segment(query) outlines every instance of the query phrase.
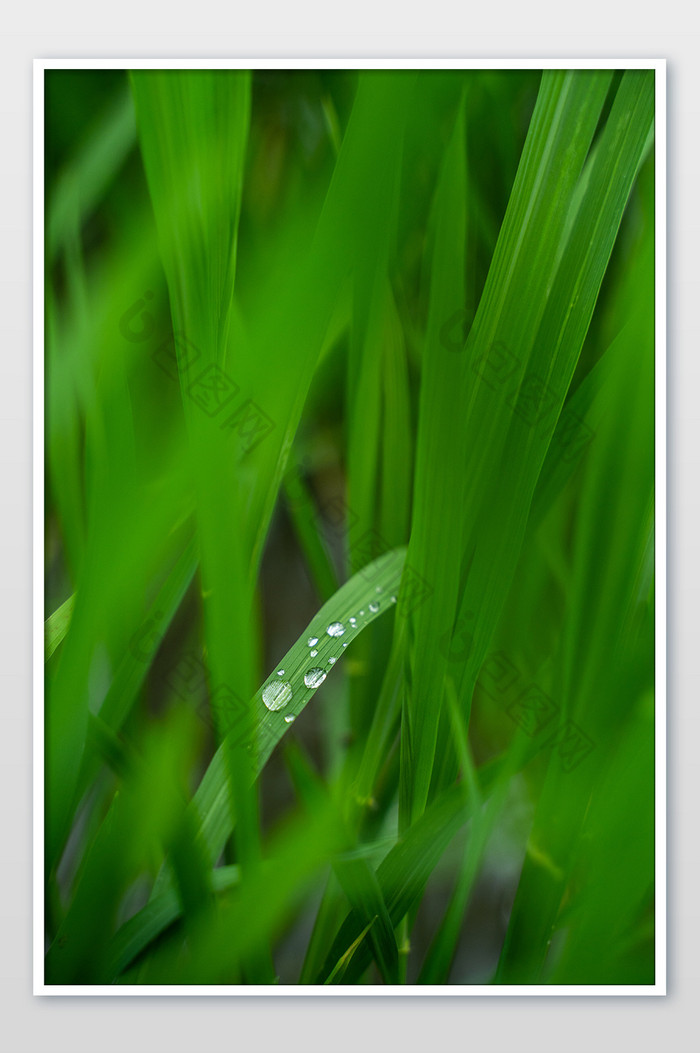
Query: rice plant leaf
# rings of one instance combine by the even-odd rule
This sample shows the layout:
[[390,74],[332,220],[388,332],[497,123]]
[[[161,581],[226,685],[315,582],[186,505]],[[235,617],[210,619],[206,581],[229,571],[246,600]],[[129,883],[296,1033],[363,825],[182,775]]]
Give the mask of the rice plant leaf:
[[[567,211],[609,80],[606,75],[591,74],[590,82],[567,83],[568,75],[545,75],[523,160],[487,283],[467,346],[473,368],[483,371],[490,352],[482,343],[484,332],[501,341],[498,358],[511,363],[509,383],[475,383],[471,397],[474,425],[479,428],[479,438],[474,434],[467,466],[467,502],[469,529],[462,573],[469,569],[461,599],[459,621],[473,617],[475,628],[471,650],[462,668],[460,692],[469,698],[515,566],[534,489],[581,347],[653,117],[653,83],[646,74],[625,73],[603,133],[585,193],[556,271],[554,246],[564,234]],[[561,151],[561,161],[547,170],[559,183],[552,199],[541,198],[539,177],[529,170],[529,160],[541,149]],[[511,300],[505,301],[500,246],[507,253],[515,240],[518,258],[510,265],[509,278],[514,284]],[[518,215],[521,188],[534,194],[524,232],[509,222]],[[544,251],[540,274],[526,273]],[[529,220],[542,209],[542,227],[531,228]],[[532,259],[521,256],[522,244],[531,239]],[[498,306],[490,291],[491,276],[498,282]],[[523,311],[517,320],[508,317],[513,308]],[[540,121],[548,113],[549,132]],[[484,442],[488,442],[488,457],[481,454]],[[571,92],[583,91],[577,104]],[[614,170],[615,189],[608,187]]]
[[317,509],[312,496],[301,474],[301,468],[297,465],[288,472],[284,480],[284,492],[286,506],[289,510],[297,536],[306,560],[313,581],[320,597],[324,602],[332,596],[339,586],[338,576],[317,528]]
[[[182,916],[182,904],[176,889],[168,889],[145,906],[124,924],[120,928],[111,943],[109,951],[109,963],[107,971],[110,976],[117,976],[130,966],[141,953],[176,920]],[[222,866],[214,870],[211,875],[211,886],[214,893],[226,891],[236,886],[240,878],[238,866]]]
[[[653,625],[648,613],[653,576],[649,556],[653,526],[653,327],[650,323],[653,306],[653,239],[650,235],[638,260],[638,287],[648,289],[643,308],[638,305],[620,337],[595,443],[586,462],[579,515],[580,529],[575,539],[572,591],[581,598],[570,615],[558,659],[557,693],[562,702],[557,734],[585,735],[586,760],[571,770],[558,764],[556,753],[549,761],[529,843],[536,848],[526,859],[497,973],[497,983],[518,983],[525,976],[543,976],[548,948],[577,856],[586,813],[597,806],[616,756],[595,748],[601,742],[637,740],[639,721],[647,719],[638,701],[646,680],[652,675]],[[652,882],[653,851],[646,839],[645,881]],[[646,754],[645,766],[636,770],[636,779],[646,770],[647,787],[653,783],[653,765]],[[544,870],[537,861],[543,851],[555,866]],[[642,841],[633,850],[642,851]]]
[[156,844],[171,849],[179,899],[185,912],[189,912],[193,905],[187,894],[194,886],[203,885],[202,895],[208,895],[208,872],[204,866],[199,844],[193,841],[176,775],[181,756],[189,749],[191,730],[186,721],[169,723],[167,735],[152,733],[138,764],[127,773],[86,853],[67,912],[49,948],[45,963],[47,983],[76,983],[91,978],[90,982],[108,982],[109,976],[110,941],[115,929],[119,903],[128,887],[148,866]]
[[187,944],[179,961],[169,957],[160,960],[155,953],[148,980],[157,983],[225,983],[237,973],[259,946],[267,944],[280,930],[301,897],[308,893],[309,884],[337,853],[345,847],[343,829],[337,824],[337,807],[330,799],[325,806],[295,817],[274,834],[256,873],[254,883],[243,881],[218,903],[216,912],[203,916],[188,936]]
[[376,919],[372,919],[353,942],[344,954],[340,958],[324,982],[325,985],[329,985],[343,982],[345,971],[355,952],[372,928]]
[[197,70],[179,72],[150,70],[131,73],[140,143],[158,228],[163,263],[168,281],[176,330],[183,331],[205,357],[205,363],[224,364],[232,308],[239,217],[250,108],[250,74],[246,71],[228,71],[224,76],[215,71]]
[[[419,900],[432,870],[450,841],[469,816],[468,794],[463,786],[455,786],[433,802],[387,855],[376,871],[377,880],[393,926],[397,926],[408,910]],[[335,967],[366,926],[365,920],[353,910],[346,918],[327,957],[323,968],[316,978],[316,983],[325,983]],[[357,982],[371,960],[372,951],[365,942],[355,954],[345,973],[347,983]]]
[[396,984],[399,980],[399,954],[393,925],[375,872],[366,859],[341,857],[334,861],[334,870],[355,914],[366,922],[370,930],[370,941],[373,953],[384,982],[388,984]]
[[[182,471],[173,477],[173,485],[154,494],[134,467],[122,421],[129,419],[127,390],[118,381],[110,386],[110,400],[106,418],[98,408],[90,424],[90,448],[95,458],[95,472],[92,486],[90,542],[76,590],[76,599],[70,625],[47,684],[46,701],[46,807],[47,864],[53,868],[64,843],[74,804],[89,724],[90,712],[99,708],[107,691],[106,677],[96,688],[90,674],[99,660],[108,671],[117,656],[122,657],[143,614],[145,585],[162,571],[165,544],[184,504]],[[144,502],[139,532],[133,532],[132,509]],[[141,583],[138,589],[130,588],[130,579]],[[100,435],[106,443],[110,454],[96,437]],[[99,575],[91,571],[96,565],[100,567]]]
[[[333,870],[345,895],[352,906],[360,915],[364,914],[371,929],[370,937],[376,962],[386,983],[397,983],[399,975],[399,959],[395,935],[370,859],[373,852],[385,850],[383,845],[371,844],[344,852],[333,861]],[[285,760],[298,793],[309,810],[319,807],[328,796],[328,792],[298,744],[292,742],[285,750]],[[342,816],[338,810],[338,823],[342,826]]]
[[120,169],[136,141],[136,130],[133,101],[128,90],[123,90],[115,98],[69,166],[63,171],[50,196],[49,220],[47,232],[47,255],[52,258],[64,247],[77,221],[79,226],[91,214],[104,192],[109,182]]
[[[404,356],[403,337],[395,306],[391,277],[396,250],[403,133],[409,117],[412,81],[400,73],[391,86],[397,93],[393,105],[395,116],[385,134],[383,164],[373,166],[372,234],[373,252],[357,254],[352,271],[352,311],[347,365],[348,471],[348,533],[350,568],[355,570],[369,559],[369,555],[407,542],[410,456],[409,428],[397,433],[409,412],[407,386],[401,385]],[[389,626],[384,626],[377,633],[360,641],[358,657],[367,673],[351,682],[350,715],[352,733],[361,736],[370,721],[374,700],[374,682],[381,673],[384,655],[389,642]],[[400,449],[396,443],[398,437],[404,442]]]
[[63,640],[68,630],[75,602],[75,595],[72,595],[45,621],[45,662],[49,659]]
[[105,753],[99,745],[105,741],[105,736],[114,737],[120,730],[138,697],[138,693],[147,675],[153,659],[192,580],[197,565],[195,545],[189,542],[150,607],[138,630],[131,639],[97,714],[89,713],[86,746],[77,782],[72,809],[75,810],[99,768]]
[[[357,636],[376,619],[395,608],[391,598],[399,594],[406,549],[397,549],[385,554],[354,576],[322,607],[251,700],[257,726],[253,736],[247,735],[247,728],[235,722],[235,712],[226,716],[230,723],[228,732],[202,779],[191,805],[200,822],[200,838],[206,856],[214,866],[237,820],[227,788],[226,751],[243,738],[249,760],[248,777],[252,783],[277,744],[314,695],[315,691]],[[157,895],[169,881],[167,871],[163,871],[156,886]],[[329,634],[328,629],[339,625],[343,627],[342,635]],[[269,697],[276,709],[267,708],[263,696]],[[309,639],[316,639],[319,644],[309,647]],[[318,656],[311,656],[310,650],[318,650]]]
[[195,542],[189,540],[160,590],[151,604],[139,628],[130,641],[130,647],[116,671],[109,689],[99,710],[99,718],[114,731],[119,731],[128,715],[154,658],[194,576],[197,564]]
[[442,921],[433,938],[418,978],[418,984],[447,984],[458,941],[463,931],[464,915],[474,886],[488,841],[501,815],[512,772],[513,753],[510,757],[510,763],[502,765],[494,785],[490,787],[489,800],[484,808],[478,777],[471,754],[464,719],[453,682],[448,678],[446,686],[446,697],[451,726],[455,737],[462,774],[468,789],[472,820],[455,888]]
[[[583,78],[571,73],[545,71],[521,161],[482,297],[465,348],[470,382],[464,407],[466,447],[464,509],[465,528],[460,609],[452,631],[470,622],[474,626],[470,652],[463,664],[459,686],[461,694],[468,700],[507,588],[519,547],[514,539],[523,528],[529,505],[528,493],[534,486],[548,442],[546,427],[535,429],[520,399],[549,374],[550,346],[536,340],[556,270],[556,251],[564,231],[570,205],[610,83],[610,74],[588,71]],[[559,388],[553,397],[552,426],[566,389]],[[538,411],[540,394],[533,398]]]
[[[609,767],[585,821],[582,838],[576,849],[576,861],[591,877],[560,915],[560,924],[568,929],[566,942],[560,959],[547,979],[550,984],[622,983],[650,984],[654,982],[654,957],[648,951],[654,940],[654,924],[637,947],[626,945],[623,933],[633,935],[641,920],[648,923],[654,898],[652,863],[654,853],[653,709],[649,704],[644,718],[630,724],[620,741],[614,764]],[[625,803],[630,799],[635,802],[635,823],[629,824]],[[616,881],[606,880],[611,860],[615,860]]]
[[[250,518],[256,532],[254,551],[258,559],[286,466],[286,458],[298,427],[313,372],[347,282],[362,279],[371,263],[365,247],[386,224],[386,175],[396,170],[396,156],[411,103],[414,74],[404,71],[361,72],[350,117],[319,217],[306,233],[297,232],[290,245],[286,280],[280,285],[279,277],[262,274],[259,288],[245,311],[250,340],[262,377],[274,372],[278,382],[261,394],[261,402],[280,430],[274,443],[259,445],[259,478],[265,483],[253,496]],[[389,538],[386,547],[403,542]]]
[[[250,118],[251,78],[249,71],[142,71],[132,74],[140,143],[158,230],[161,256],[168,284],[174,331],[185,334],[188,344],[198,349],[204,371],[197,398],[186,397],[183,344],[176,344],[184,410],[195,465],[196,512],[208,663],[214,684],[235,684],[247,700],[254,684],[256,652],[252,618],[254,602],[247,537],[237,526],[244,521],[245,494],[230,438],[210,410],[210,388],[214,385],[213,405],[218,408],[221,371],[226,368],[234,321],[234,289],[243,178]],[[245,878],[255,871],[261,850],[257,799],[247,779],[242,751],[236,746],[225,755],[229,794],[236,799],[238,814],[238,857]],[[273,970],[265,947],[246,965],[249,975],[262,979]],[[252,711],[244,705],[240,718],[252,728]],[[224,734],[214,714],[218,737]]]
[[[407,617],[405,640],[407,646],[406,689],[402,718],[400,799],[402,826],[409,825],[424,807],[428,797],[447,660],[444,648],[434,646],[434,626],[451,623],[458,599],[459,579],[453,569],[459,565],[463,544],[461,517],[452,515],[452,507],[459,506],[463,483],[462,465],[466,456],[465,433],[459,412],[442,413],[442,407],[464,404],[466,389],[465,357],[447,350],[441,335],[445,319],[451,317],[463,302],[464,274],[466,159],[464,133],[464,107],[460,107],[436,193],[432,237],[434,243],[428,323],[422,369],[413,509],[408,561],[419,582],[424,582],[427,596]],[[410,596],[403,601],[409,611]],[[439,548],[432,540],[440,535]]]

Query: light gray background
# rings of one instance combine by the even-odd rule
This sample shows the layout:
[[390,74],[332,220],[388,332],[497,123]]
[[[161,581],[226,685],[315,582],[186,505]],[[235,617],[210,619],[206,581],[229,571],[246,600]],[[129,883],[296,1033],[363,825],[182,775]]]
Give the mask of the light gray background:
[[[57,1053],[238,1048],[247,1051],[424,1051],[461,1049],[507,1051],[688,1051],[698,1049],[697,1025],[700,996],[700,808],[698,776],[700,638],[698,617],[700,524],[700,342],[699,338],[700,40],[689,4],[676,0],[651,8],[600,0],[564,5],[558,0],[475,5],[432,0],[429,5],[361,0],[240,5],[201,1],[176,16],[171,5],[120,0],[117,5],[42,1],[30,7],[11,2],[4,10],[0,70],[2,148],[0,208],[0,422],[2,566],[0,611],[0,1033],[10,1053]],[[293,56],[588,57],[668,58],[669,604],[669,752],[668,996],[664,998],[234,998],[33,998],[31,991],[32,880],[31,875],[31,387],[32,59],[36,57]]]

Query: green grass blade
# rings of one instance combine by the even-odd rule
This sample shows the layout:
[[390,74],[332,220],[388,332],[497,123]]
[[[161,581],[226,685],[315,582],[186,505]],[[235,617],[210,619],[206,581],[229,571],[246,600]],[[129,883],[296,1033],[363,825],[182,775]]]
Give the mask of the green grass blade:
[[123,90],[117,97],[72,162],[62,174],[51,195],[47,236],[47,254],[50,258],[55,256],[70,237],[76,221],[83,221],[91,214],[111,180],[120,169],[136,141],[136,131],[133,102],[129,90]]
[[[451,839],[468,817],[469,812],[466,791],[458,785],[436,800],[413,825],[377,869],[377,880],[393,926],[397,925],[420,896],[433,868]],[[365,926],[365,922],[355,912],[351,912],[343,924],[316,982],[324,984],[341,957],[345,955]],[[373,953],[365,941],[355,954],[345,973],[347,982],[356,982],[367,967]]]
[[399,980],[399,956],[394,929],[376,874],[365,859],[345,858],[341,856],[334,863],[334,870],[356,916],[366,922],[373,954],[383,979],[386,984],[397,984]]
[[[526,860],[499,966],[498,983],[520,983],[524,977],[542,976],[557,916],[570,881],[588,809],[597,808],[610,766],[616,763],[617,749],[626,750],[626,740],[637,737],[638,723],[649,719],[639,697],[652,676],[653,627],[644,613],[648,608],[652,582],[649,556],[653,526],[653,327],[649,324],[653,302],[653,241],[650,236],[638,264],[648,295],[619,338],[618,353],[605,395],[606,408],[587,462],[578,517],[580,525],[574,549],[572,593],[580,598],[570,615],[559,655],[556,686],[562,701],[560,723],[566,731],[568,719],[584,732],[593,753],[571,772],[550,758],[530,840],[535,849]],[[646,882],[653,877],[653,853],[646,854]],[[615,897],[615,883],[611,878],[609,894],[601,891],[603,902]],[[554,864],[544,869],[538,861],[544,853]],[[648,785],[653,781],[653,768],[646,766]]]
[[[182,914],[182,904],[175,889],[169,889],[152,900],[119,929],[111,943],[109,955],[108,975],[117,976],[131,965],[136,958]],[[211,877],[211,887],[215,893],[226,891],[236,886],[240,879],[239,869],[235,866],[224,866],[213,870]]]
[[72,595],[45,621],[45,662],[51,657],[64,638],[68,630],[75,602],[75,595]]
[[[201,823],[200,837],[207,857],[213,867],[236,822],[227,788],[226,753],[233,742],[244,741],[248,763],[248,777],[252,781],[266,763],[270,755],[291,724],[287,717],[297,718],[314,695],[316,687],[307,687],[303,677],[316,667],[328,676],[333,665],[341,660],[347,646],[376,619],[394,607],[392,597],[399,592],[406,550],[395,550],[381,557],[353,577],[322,607],[252,699],[257,725],[254,735],[247,735],[245,726],[234,723],[210,764],[191,803]],[[279,698],[288,698],[283,707],[272,711],[265,706],[262,694],[270,688],[281,691]],[[326,629],[336,623],[342,623],[344,630],[341,636],[329,636]],[[318,638],[318,647],[309,648],[309,638]],[[164,871],[157,892],[168,882]],[[312,649],[318,649],[318,657],[309,655]],[[284,674],[279,677],[277,669],[284,669]],[[289,684],[289,696],[283,686]],[[228,713],[228,721],[236,715]],[[350,618],[357,620],[353,627]]]
[[[463,488],[464,432],[459,412],[441,413],[441,407],[464,404],[466,377],[464,356],[447,351],[440,337],[445,318],[453,315],[463,302],[464,272],[466,160],[464,134],[464,111],[461,107],[446,156],[436,196],[433,233],[434,249],[427,334],[423,358],[412,523],[408,560],[419,581],[425,582],[429,593],[413,612],[407,602],[399,606],[399,616],[407,612],[407,688],[402,716],[400,797],[403,828],[420,815],[428,798],[447,661],[444,652],[434,644],[433,625],[452,621],[458,600],[459,580],[455,572],[463,549],[462,520],[451,513],[454,506],[460,507]],[[440,536],[440,547],[433,543]]]

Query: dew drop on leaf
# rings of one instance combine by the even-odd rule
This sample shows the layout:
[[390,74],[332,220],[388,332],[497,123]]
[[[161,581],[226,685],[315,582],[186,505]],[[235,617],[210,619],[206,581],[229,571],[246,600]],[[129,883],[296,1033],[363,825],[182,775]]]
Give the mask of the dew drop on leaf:
[[289,681],[276,681],[267,685],[264,689],[262,695],[263,701],[268,710],[272,711],[276,711],[286,706],[292,696],[292,689]]
[[307,688],[316,688],[321,685],[326,678],[327,674],[321,667],[313,667],[304,674],[304,682]]

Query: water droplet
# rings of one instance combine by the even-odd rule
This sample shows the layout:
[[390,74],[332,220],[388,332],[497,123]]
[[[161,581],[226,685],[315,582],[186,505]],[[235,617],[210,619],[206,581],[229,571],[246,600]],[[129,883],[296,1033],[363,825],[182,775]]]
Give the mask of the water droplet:
[[292,689],[289,681],[274,681],[265,687],[262,694],[263,701],[268,710],[272,711],[276,711],[284,708],[292,697]]
[[373,602],[369,604],[369,608],[370,612],[375,613],[380,610],[380,604],[377,602]]
[[357,621],[355,617],[350,617],[349,619],[349,623],[353,628],[356,627]]
[[329,657],[328,661],[329,663],[329,665],[331,665],[335,664],[336,660],[337,660],[336,657]]
[[344,634],[345,630],[344,625],[340,622],[332,622],[328,627],[326,631],[329,636],[334,637],[339,637]]
[[309,638],[307,642],[309,647],[314,647],[318,642],[318,638],[314,636],[313,636]]
[[289,724],[293,723],[296,718],[295,714],[289,714],[284,717],[285,723]]
[[342,644],[343,648],[346,648],[348,646],[348,642],[347,641]]
[[314,649],[310,651],[310,656],[313,657],[317,656],[318,652],[318,650]]
[[382,586],[377,585],[375,592],[380,593],[383,591]]
[[392,595],[391,598],[390,597],[392,603],[396,603],[397,601],[397,597],[396,595]]
[[304,676],[304,682],[307,688],[316,688],[321,685],[326,678],[327,674],[322,668],[317,667],[313,667],[306,672]]
[[360,610],[359,614],[361,617],[365,615],[365,611],[364,610]]
[[277,675],[279,676],[283,676],[285,671],[284,669],[280,669],[277,671]]

